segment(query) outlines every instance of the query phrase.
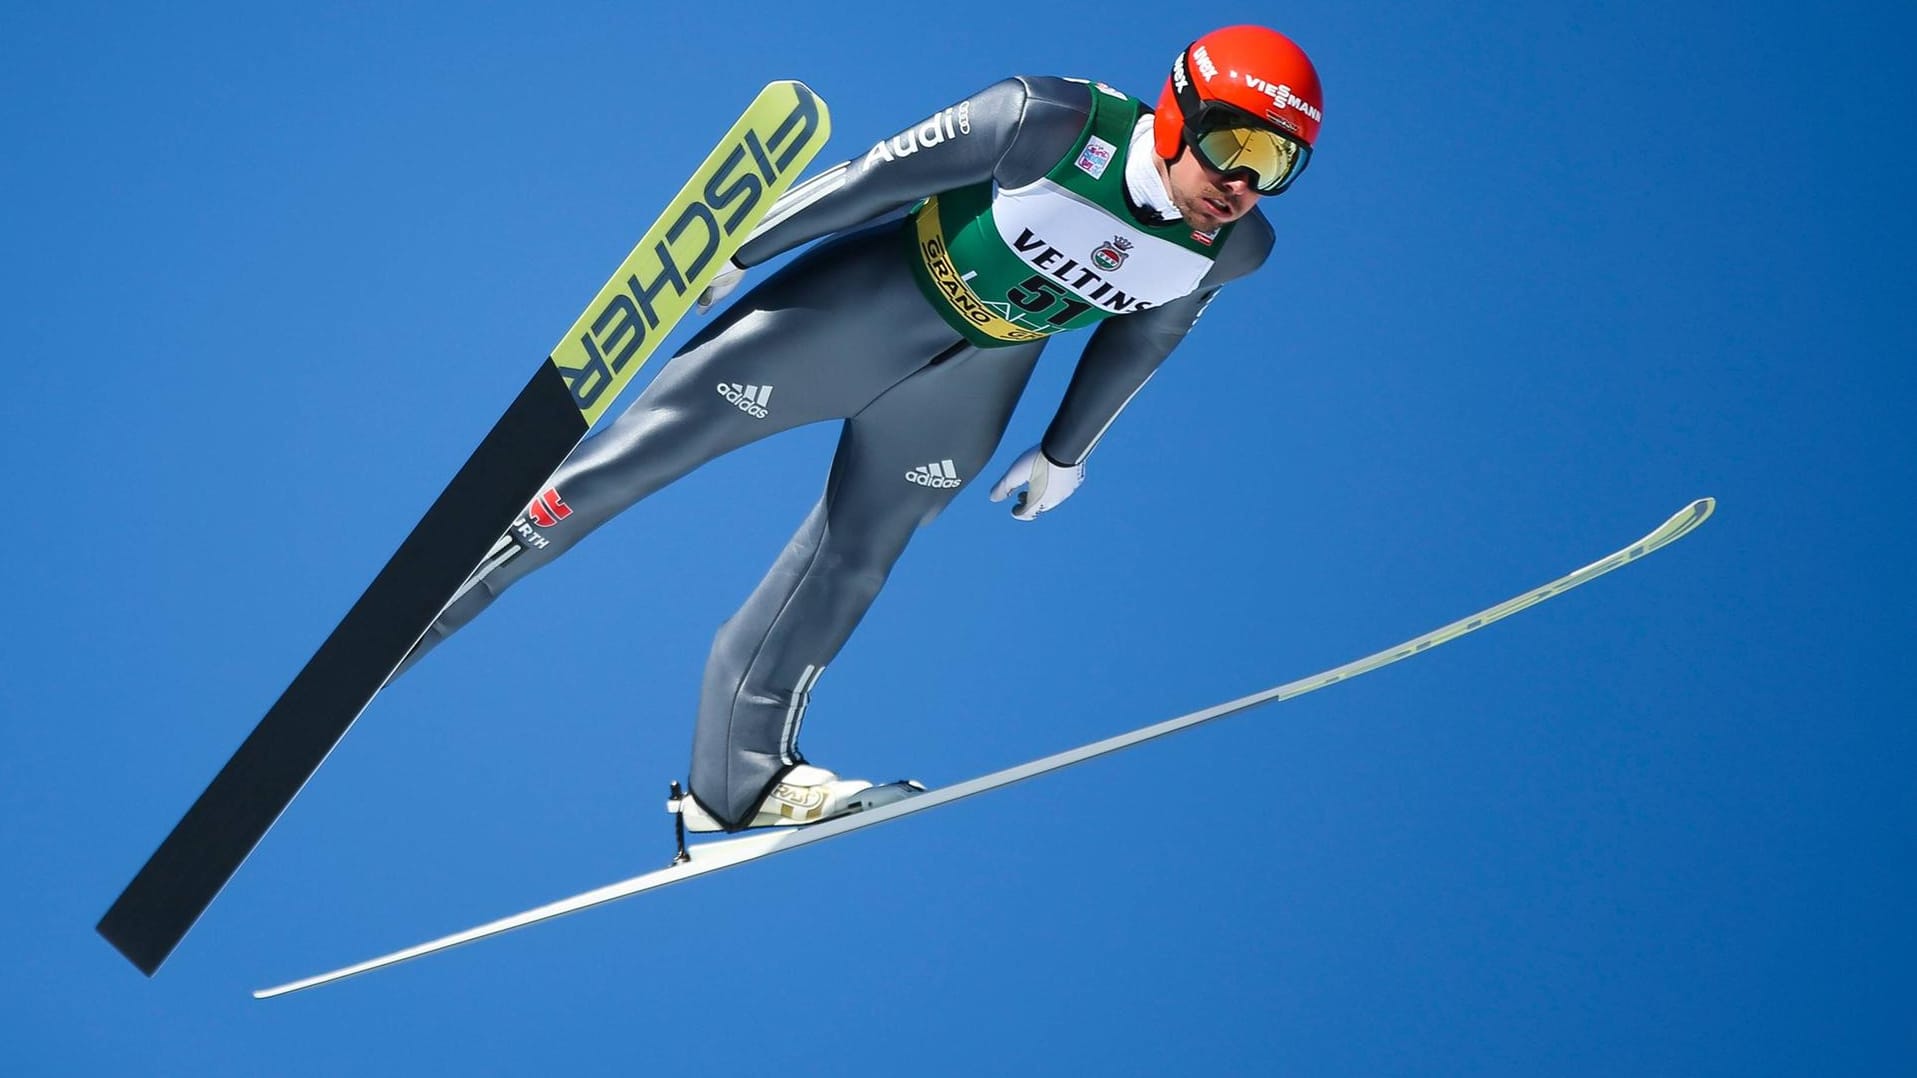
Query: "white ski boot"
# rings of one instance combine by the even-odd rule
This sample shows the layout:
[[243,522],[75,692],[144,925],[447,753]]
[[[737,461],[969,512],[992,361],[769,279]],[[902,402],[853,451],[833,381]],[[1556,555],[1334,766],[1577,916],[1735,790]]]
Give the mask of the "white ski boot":
[[[804,825],[889,804],[925,790],[924,785],[912,780],[877,785],[863,780],[841,780],[832,771],[802,763],[788,772],[767,796],[745,826],[749,828]],[[685,830],[697,833],[715,832],[727,829],[688,794],[668,800],[667,811],[679,814]]]

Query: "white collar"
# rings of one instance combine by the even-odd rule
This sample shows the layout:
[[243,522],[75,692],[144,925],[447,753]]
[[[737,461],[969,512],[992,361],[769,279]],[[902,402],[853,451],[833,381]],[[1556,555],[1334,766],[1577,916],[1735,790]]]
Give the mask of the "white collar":
[[1182,216],[1176,208],[1155,164],[1157,159],[1153,134],[1153,116],[1148,114],[1140,119],[1134,130],[1125,171],[1127,190],[1135,204],[1155,213],[1167,222],[1180,220]]

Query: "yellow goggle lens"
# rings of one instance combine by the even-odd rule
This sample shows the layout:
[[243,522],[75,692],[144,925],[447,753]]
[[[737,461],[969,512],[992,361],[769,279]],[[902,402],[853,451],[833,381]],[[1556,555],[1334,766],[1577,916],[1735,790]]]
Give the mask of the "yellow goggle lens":
[[1212,169],[1227,173],[1241,169],[1251,171],[1255,188],[1268,192],[1281,186],[1298,166],[1303,152],[1298,144],[1272,131],[1242,127],[1226,127],[1204,133],[1192,144],[1200,156]]

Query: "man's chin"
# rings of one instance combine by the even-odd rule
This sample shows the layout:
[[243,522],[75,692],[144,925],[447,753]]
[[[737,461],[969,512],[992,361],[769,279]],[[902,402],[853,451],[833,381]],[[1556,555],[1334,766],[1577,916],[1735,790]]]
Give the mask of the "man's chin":
[[1212,210],[1204,207],[1195,207],[1184,214],[1186,222],[1197,231],[1206,232],[1215,231],[1230,222],[1231,218],[1222,217]]

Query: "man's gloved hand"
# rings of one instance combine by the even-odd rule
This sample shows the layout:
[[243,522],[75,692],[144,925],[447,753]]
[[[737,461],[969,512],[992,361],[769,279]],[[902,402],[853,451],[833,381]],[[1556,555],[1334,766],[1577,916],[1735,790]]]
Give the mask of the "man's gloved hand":
[[989,500],[996,502],[1004,500],[1018,487],[1025,486],[1012,508],[1012,515],[1019,520],[1033,520],[1039,514],[1054,508],[1068,499],[1083,481],[1085,472],[1084,464],[1065,465],[1052,461],[1036,446],[1020,456],[992,489]]
[[696,310],[702,315],[708,314],[714,306],[721,302],[736,288],[746,272],[746,268],[741,266],[734,259],[728,259],[727,263],[712,280],[696,301]]

